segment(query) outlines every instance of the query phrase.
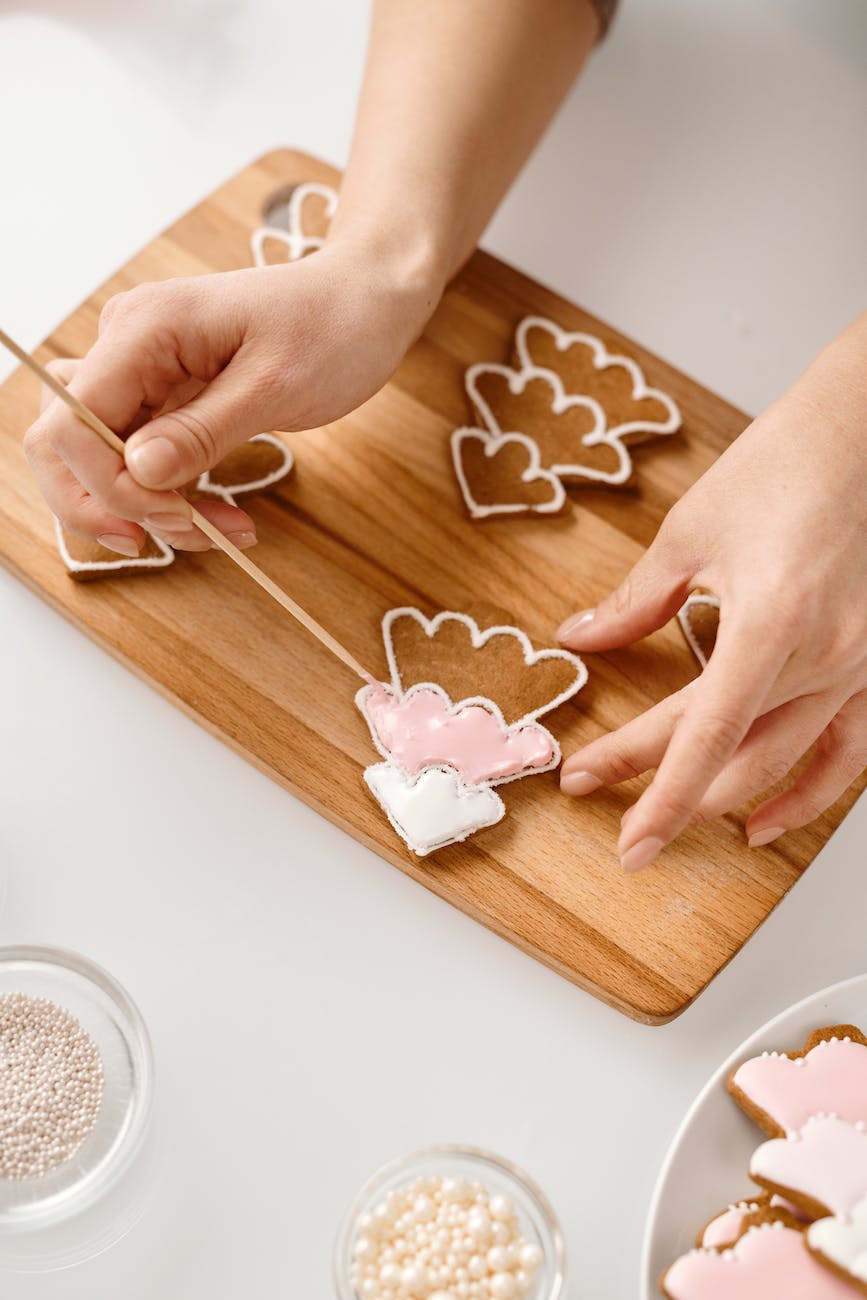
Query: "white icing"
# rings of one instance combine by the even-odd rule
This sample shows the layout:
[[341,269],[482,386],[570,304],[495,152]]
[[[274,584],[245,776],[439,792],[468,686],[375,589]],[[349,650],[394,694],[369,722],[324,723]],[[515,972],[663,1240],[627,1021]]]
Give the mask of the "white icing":
[[249,443],[263,443],[272,446],[278,450],[282,457],[282,463],[272,472],[259,479],[233,485],[221,485],[211,482],[210,470],[202,474],[197,481],[197,489],[212,496],[217,496],[231,505],[236,505],[235,495],[244,495],[264,490],[274,485],[285,477],[292,469],[294,462],[292,452],[280,438],[272,434],[262,433],[249,439]]
[[325,200],[326,217],[331,220],[336,212],[339,194],[332,187],[316,182],[306,182],[296,186],[291,193],[287,209],[287,229],[265,225],[256,229],[251,237],[251,247],[254,263],[258,267],[270,266],[265,254],[265,245],[268,239],[284,244],[287,250],[287,261],[297,261],[310,252],[320,249],[324,245],[325,237],[305,234],[303,208],[310,197],[317,196]]
[[807,1239],[809,1248],[852,1276],[862,1282],[867,1282],[867,1195],[854,1206],[849,1217],[827,1217],[812,1224],[807,1230]]
[[[502,514],[530,512],[537,513],[555,513],[564,506],[566,495],[562,482],[556,474],[542,467],[538,445],[532,438],[522,433],[493,434],[477,428],[459,428],[451,434],[451,450],[454,467],[460,490],[471,516],[481,518]],[[553,493],[551,500],[537,504],[523,503],[485,504],[476,502],[463,468],[463,447],[467,441],[478,441],[485,444],[485,454],[492,458],[504,444],[519,443],[527,448],[531,462],[521,476],[524,483],[543,479],[552,485]]]
[[474,832],[497,823],[505,814],[504,802],[489,786],[465,787],[453,768],[431,767],[412,779],[391,763],[385,762],[367,768],[364,774],[365,780],[398,834],[417,855],[422,856],[450,844],[462,841]]
[[649,386],[639,365],[633,360],[623,355],[610,353],[600,339],[587,333],[566,331],[548,319],[536,315],[521,320],[516,333],[516,349],[523,368],[535,365],[528,346],[528,335],[531,329],[541,329],[550,334],[558,351],[564,352],[574,345],[585,345],[592,351],[594,369],[601,370],[616,367],[625,369],[631,377],[633,399],[640,400],[649,398],[657,401],[665,407],[667,414],[666,419],[660,422],[641,420],[628,421],[609,429],[609,433],[619,438],[635,433],[646,432],[657,434],[672,434],[681,427],[681,414],[673,399],[660,390]]
[[702,593],[691,593],[678,612],[677,616],[683,632],[689,646],[703,670],[707,665],[708,659],[691,625],[691,612],[697,605],[720,610],[720,602],[717,597]]
[[157,537],[151,537],[153,544],[157,547],[159,554],[150,556],[128,557],[118,555],[114,560],[82,561],[74,558],[67,547],[62,527],[55,517],[55,531],[58,550],[65,566],[71,573],[98,572],[108,573],[132,569],[160,569],[172,564],[175,558],[174,551]]
[[[529,775],[541,774],[557,767],[562,757],[560,747],[553,734],[537,722],[520,721],[512,724],[507,724],[500,708],[494,701],[482,696],[472,696],[453,704],[446,691],[436,683],[425,682],[414,684],[404,692],[395,691],[396,699],[406,699],[419,692],[435,692],[445,701],[450,713],[458,713],[463,709],[475,705],[483,707],[496,718],[504,735],[515,733],[527,727],[536,728],[552,746],[552,758],[545,764],[523,770],[499,779],[485,782],[489,786],[502,785]],[[369,697],[379,686],[365,685],[356,694],[355,701],[369,727],[372,739],[378,751],[384,759],[394,762],[381,740],[366,707]]]
[[750,1175],[783,1190],[806,1197],[835,1214],[846,1213],[867,1194],[867,1133],[861,1124],[852,1124],[833,1115],[814,1115],[797,1134],[765,1142],[756,1149],[750,1163]]
[[474,648],[480,648],[493,638],[499,636],[510,636],[517,640],[521,648],[524,661],[528,666],[547,659],[564,660],[575,668],[575,678],[563,691],[550,701],[522,716],[516,723],[529,722],[552,710],[575,695],[586,683],[588,674],[585,664],[576,654],[560,649],[535,650],[525,633],[517,627],[506,625],[497,625],[482,631],[470,615],[453,611],[442,611],[429,620],[416,607],[397,607],[387,611],[382,620],[383,638],[392,687],[401,694],[405,693],[391,635],[392,624],[399,619],[411,616],[429,637],[433,637],[446,620],[462,622],[470,632],[471,643]]

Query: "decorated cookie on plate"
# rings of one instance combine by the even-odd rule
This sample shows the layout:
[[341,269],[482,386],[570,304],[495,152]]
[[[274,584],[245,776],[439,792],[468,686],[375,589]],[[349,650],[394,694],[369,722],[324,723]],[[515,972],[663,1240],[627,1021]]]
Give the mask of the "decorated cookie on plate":
[[[191,500],[220,499],[232,505],[275,486],[289,474],[293,465],[292,453],[282,440],[274,434],[260,434],[229,452],[217,466],[203,474],[185,490]],[[174,564],[175,552],[159,538],[148,536],[139,556],[130,558],[104,548],[97,543],[71,534],[55,521],[58,551],[70,576],[77,581],[89,581],[100,578],[150,572]]]
[[285,226],[276,224],[276,216],[271,223],[256,229],[251,238],[251,248],[254,264],[263,267],[298,260],[322,247],[337,208],[338,194],[332,187],[316,182],[304,182],[292,188],[286,204]]
[[863,1123],[853,1124],[835,1115],[818,1114],[809,1118],[801,1130],[786,1137],[772,1139],[759,1146],[750,1160],[750,1177],[769,1192],[783,1196],[811,1219],[832,1215],[848,1216],[867,1193],[867,1130]]
[[677,1259],[660,1280],[660,1291],[670,1300],[853,1300],[852,1288],[817,1261],[807,1248],[803,1227],[796,1220],[770,1209],[764,1222],[750,1224],[734,1244],[718,1249],[695,1249]]
[[847,1214],[823,1218],[810,1225],[805,1234],[807,1248],[816,1259],[862,1294],[867,1295],[867,1195],[858,1201]]
[[499,624],[483,629],[467,614],[446,610],[429,619],[415,607],[400,607],[385,614],[382,629],[390,680],[363,687],[355,699],[383,761],[367,768],[364,779],[400,837],[419,857],[459,841],[501,820],[507,808],[494,787],[555,768],[561,757],[557,740],[537,719],[576,695],[586,681],[587,671],[578,656],[558,649],[535,650],[521,629]]
[[833,1114],[853,1125],[867,1122],[867,1040],[856,1026],[842,1025],[818,1029],[810,1035],[803,1050],[794,1052],[766,1052],[745,1062],[734,1071],[728,1081],[728,1090],[742,1108],[769,1137],[782,1137],[799,1134],[810,1118],[819,1114]]

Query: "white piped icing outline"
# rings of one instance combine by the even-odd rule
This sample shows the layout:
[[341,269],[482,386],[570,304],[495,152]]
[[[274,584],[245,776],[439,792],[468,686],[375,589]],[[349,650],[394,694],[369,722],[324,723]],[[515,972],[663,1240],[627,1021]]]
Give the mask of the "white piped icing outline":
[[[512,432],[493,435],[488,431],[476,428],[462,427],[452,432],[450,443],[453,463],[461,494],[472,518],[483,518],[498,514],[525,513],[555,513],[562,509],[566,499],[566,492],[561,479],[553,472],[542,467],[538,444],[524,433]],[[519,443],[526,447],[530,457],[530,464],[520,477],[522,482],[549,481],[555,491],[551,501],[535,504],[531,503],[483,504],[476,501],[464,471],[462,452],[464,442],[477,441],[483,443],[486,456],[493,457],[502,446],[509,443]]]
[[333,187],[319,182],[302,182],[292,190],[287,207],[287,228],[264,226],[257,228],[251,236],[251,251],[255,266],[263,268],[273,265],[265,256],[264,246],[268,239],[283,243],[288,249],[288,262],[298,261],[308,253],[320,249],[325,243],[325,236],[306,235],[304,231],[303,208],[309,197],[316,196],[323,198],[326,204],[325,213],[327,220],[332,220],[336,212],[339,198],[338,193]]
[[[593,428],[581,437],[582,444],[589,448],[603,444],[612,447],[618,459],[618,469],[608,472],[569,462],[557,463],[543,467],[550,473],[564,479],[581,479],[621,486],[632,474],[632,461],[628,450],[620,440],[607,429],[604,410],[598,402],[589,396],[567,392],[560,376],[554,371],[533,365],[523,366],[520,370],[498,363],[476,363],[467,370],[465,380],[467,394],[489,432],[493,437],[502,437],[505,432],[500,426],[491,407],[478,390],[478,379],[487,374],[495,374],[505,379],[511,393],[519,397],[531,382],[542,381],[553,391],[550,408],[556,416],[578,407],[589,410],[594,418]],[[525,430],[521,430],[524,435],[538,446],[538,441]]]
[[[154,544],[160,552],[158,556],[140,557],[119,557],[114,561],[78,561],[73,558],[66,544],[60,522],[55,518],[55,529],[58,551],[67,570],[72,573],[107,573],[125,571],[132,569],[160,569],[170,566],[176,559],[174,550],[156,536],[148,534]],[[209,471],[205,471],[197,480],[197,489],[207,494],[210,499],[218,498],[231,505],[236,505],[235,495],[244,496],[267,489],[288,475],[294,466],[294,457],[291,451],[281,439],[271,434],[263,433],[246,440],[251,443],[265,443],[277,447],[283,455],[283,463],[280,468],[261,478],[247,483],[225,486],[215,484],[210,481]]]
[[76,560],[68,550],[60,521],[54,516],[55,535],[58,551],[66,569],[71,573],[98,572],[106,573],[134,569],[159,569],[167,567],[174,562],[175,552],[160,539],[149,534],[150,539],[161,553],[154,556],[138,556],[128,557],[119,555],[113,560],[85,561]]
[[533,721],[573,697],[586,683],[588,676],[587,668],[581,659],[572,652],[556,648],[535,651],[525,632],[515,626],[497,625],[482,631],[472,616],[456,611],[442,611],[429,620],[417,607],[403,606],[387,611],[382,620],[382,632],[392,687],[402,695],[405,691],[396,658],[391,632],[393,623],[404,616],[413,618],[429,638],[433,638],[445,621],[452,620],[462,623],[469,629],[473,648],[479,649],[495,636],[509,635],[519,642],[526,666],[531,666],[545,659],[560,659],[572,664],[577,670],[575,682],[549,702],[517,719],[517,723]]
[[[498,823],[505,816],[506,808],[501,798],[488,783],[466,787],[454,768],[442,765],[430,766],[410,778],[397,764],[387,761],[367,767],[363,774],[366,784],[397,834],[417,856],[422,857],[454,843],[462,842],[477,831]],[[377,777],[384,769],[393,772],[407,789],[411,789],[437,773],[448,778],[452,785],[456,802],[469,801],[470,796],[488,795],[491,814],[482,819],[476,818],[464,824],[457,834],[451,831],[435,842],[421,842],[412,838],[396,816],[377,784]]]
[[542,329],[551,336],[558,352],[565,352],[575,344],[591,348],[594,369],[602,370],[614,367],[624,368],[632,379],[632,396],[634,400],[652,399],[661,403],[668,413],[666,420],[660,422],[640,420],[628,421],[609,429],[609,433],[620,438],[636,433],[644,432],[660,435],[667,435],[677,432],[682,423],[681,413],[673,399],[660,390],[648,385],[643,370],[633,359],[621,354],[611,353],[599,338],[586,332],[568,332],[549,319],[539,316],[528,316],[521,321],[516,331],[516,349],[523,368],[536,365],[528,346],[527,337],[531,329]]
[[721,603],[718,597],[710,594],[694,592],[689,595],[684,603],[678,611],[677,617],[686,640],[694,656],[702,669],[707,668],[708,660],[692,627],[690,617],[690,611],[699,605],[720,610]]
[[[362,686],[355,696],[355,702],[368,725],[374,745],[383,758],[396,766],[400,766],[382,742],[367,709],[367,699],[380,687],[391,692],[399,705],[419,692],[435,692],[445,702],[449,715],[456,715],[466,708],[476,706],[483,708],[492,715],[499,724],[502,734],[506,736],[529,729],[539,732],[551,743],[553,757],[544,765],[527,767],[506,777],[486,779],[478,785],[499,786],[530,775],[541,774],[556,768],[561,761],[562,755],[559,744],[550,731],[535,720],[507,723],[498,705],[488,698],[480,696],[468,697],[456,703],[452,702],[447,692],[438,684],[431,682],[415,683],[402,693],[384,683]],[[444,763],[440,765],[455,770],[450,764]]]
[[197,481],[197,490],[207,493],[210,497],[218,497],[232,505],[237,505],[236,498],[265,490],[276,484],[290,473],[294,465],[294,455],[281,438],[273,434],[263,433],[246,440],[250,443],[266,444],[275,447],[283,457],[282,463],[277,469],[257,480],[229,486],[215,484],[210,480],[210,470],[204,472]]

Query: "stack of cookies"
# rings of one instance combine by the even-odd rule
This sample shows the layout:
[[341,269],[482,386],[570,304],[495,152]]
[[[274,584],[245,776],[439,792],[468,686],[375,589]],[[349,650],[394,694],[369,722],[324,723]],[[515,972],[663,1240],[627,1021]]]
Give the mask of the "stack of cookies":
[[727,1087],[732,1097],[769,1138],[753,1152],[748,1171],[758,1193],[726,1208],[699,1232],[696,1248],[677,1260],[663,1275],[659,1289],[671,1300],[853,1300],[867,1293],[867,1038],[853,1025],[816,1029],[800,1052],[767,1052],[746,1061],[731,1074]]

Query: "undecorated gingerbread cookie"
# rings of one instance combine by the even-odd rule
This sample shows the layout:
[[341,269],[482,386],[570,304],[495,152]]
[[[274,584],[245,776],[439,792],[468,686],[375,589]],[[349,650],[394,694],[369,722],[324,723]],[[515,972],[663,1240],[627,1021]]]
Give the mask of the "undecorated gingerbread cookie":
[[505,804],[493,787],[556,767],[561,757],[558,742],[537,719],[575,695],[586,681],[587,671],[578,656],[558,649],[535,650],[519,628],[499,624],[483,630],[470,615],[446,610],[429,619],[413,606],[390,610],[383,619],[383,636],[390,681],[364,686],[355,697],[383,761],[366,769],[365,780],[400,837],[420,857],[497,823],[505,814]]

